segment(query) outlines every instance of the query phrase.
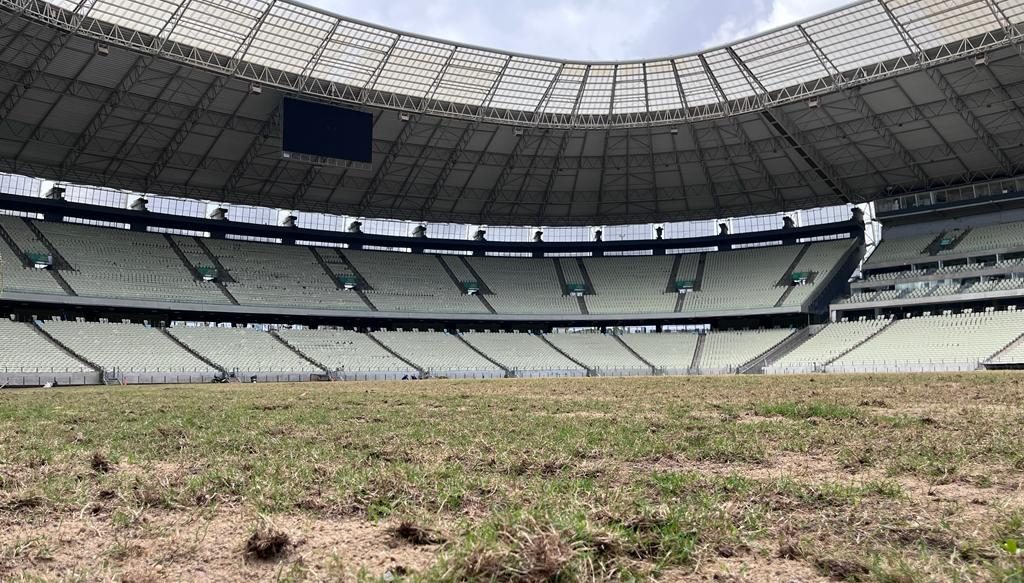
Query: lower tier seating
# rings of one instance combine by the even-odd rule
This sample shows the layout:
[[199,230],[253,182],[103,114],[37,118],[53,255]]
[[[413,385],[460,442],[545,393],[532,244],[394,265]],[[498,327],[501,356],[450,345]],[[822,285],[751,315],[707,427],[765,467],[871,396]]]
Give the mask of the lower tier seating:
[[442,332],[431,332],[381,331],[372,333],[383,344],[423,369],[443,375],[450,375],[459,372],[471,373],[479,372],[497,375],[504,372],[499,367],[480,355],[454,335]]
[[553,345],[573,359],[598,372],[609,374],[651,374],[651,369],[627,349],[612,335],[590,332],[580,333],[560,333],[550,334],[545,337]]
[[866,340],[890,323],[890,320],[881,318],[831,323],[770,366],[768,372],[796,372],[818,370],[823,366]]
[[539,337],[531,334],[519,333],[465,332],[462,337],[468,342],[482,352],[511,370],[519,371],[578,372],[586,371],[552,348]]
[[1013,364],[1017,365],[1024,364],[1024,339],[1019,338],[1007,347],[988,360],[990,364],[1005,365]]
[[[299,376],[332,371],[341,371],[340,378],[398,378],[418,375],[421,367],[428,375],[460,377],[623,375],[649,374],[728,373],[758,358],[790,337],[792,329],[712,331],[702,335],[686,332],[609,335],[595,332],[552,333],[543,337],[521,332],[466,332],[462,337],[446,332],[391,331],[367,333],[330,329],[284,329],[272,334],[259,329],[179,326],[164,331],[141,324],[70,321],[40,321],[42,332],[33,329],[34,324],[0,320],[0,371],[0,384],[20,372],[88,373],[95,367],[129,382],[201,382],[219,374],[219,369],[241,373]],[[883,319],[832,323],[796,346],[766,369],[768,373],[945,370],[971,370],[984,363],[994,365],[1024,364],[1024,312],[1009,310],[913,317],[894,321]],[[143,375],[131,373],[166,373],[170,376]]]
[[315,361],[334,371],[357,372],[391,372],[416,373],[414,369],[362,333],[338,329],[283,329],[277,332],[288,344]]
[[713,331],[706,334],[703,350],[700,361],[699,368],[705,372],[727,372],[732,371],[751,361],[780,343],[793,333],[794,329],[766,329],[761,330]]
[[41,323],[44,330],[58,341],[75,353],[107,370],[117,370],[127,372],[182,372],[215,373],[215,369],[183,349],[158,329],[140,324],[106,323],[63,321],[46,321]]
[[33,328],[35,324],[15,322],[5,319],[0,320],[0,372],[87,372],[93,370],[85,364],[70,356]]
[[202,356],[228,371],[236,371],[248,373],[259,372],[320,372],[316,366],[296,353],[267,333],[256,329],[237,328],[201,327],[180,326],[168,329],[170,333],[181,342]]
[[1006,346],[1024,332],[1024,311],[1009,310],[924,316],[898,320],[868,341],[836,360],[830,367],[838,370],[862,367],[869,370],[873,367],[904,364],[976,364],[988,358]]
[[699,338],[696,333],[676,333],[623,334],[619,337],[634,351],[640,356],[658,368],[670,371],[682,372],[691,368]]

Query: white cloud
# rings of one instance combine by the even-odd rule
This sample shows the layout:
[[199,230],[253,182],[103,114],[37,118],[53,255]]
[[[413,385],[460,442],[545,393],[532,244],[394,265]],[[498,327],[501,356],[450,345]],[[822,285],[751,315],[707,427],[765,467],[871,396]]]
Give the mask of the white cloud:
[[[406,0],[383,0],[377,3],[352,0],[318,0],[317,5],[343,15],[419,34],[475,45],[556,58],[595,60],[635,59],[659,55],[650,53],[662,38],[651,31],[665,24],[666,17],[697,9],[703,0],[518,0],[514,2],[485,2],[481,0],[433,0],[429,2]],[[671,52],[684,52],[688,49],[677,45]]]
[[748,12],[728,16],[723,20],[707,42],[706,46],[717,46],[754,35],[758,33],[787,25],[822,13],[849,3],[849,0],[771,0],[769,4],[763,0],[754,0]]
[[512,1],[464,0],[382,0],[375,2],[360,0],[308,0],[339,14],[410,32],[463,43],[555,58],[590,60],[631,60],[688,53],[709,46],[722,44],[825,11],[849,0],[516,0]]

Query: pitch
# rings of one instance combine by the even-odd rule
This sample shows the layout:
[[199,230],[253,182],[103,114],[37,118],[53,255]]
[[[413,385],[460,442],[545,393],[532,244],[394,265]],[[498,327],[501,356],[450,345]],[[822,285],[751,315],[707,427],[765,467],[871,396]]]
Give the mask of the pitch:
[[0,391],[0,580],[50,580],[524,581],[625,580],[692,581],[830,581],[1022,580],[1024,563],[1016,551],[1024,539],[1022,374],[980,373],[963,375],[675,377],[366,383],[66,388]]

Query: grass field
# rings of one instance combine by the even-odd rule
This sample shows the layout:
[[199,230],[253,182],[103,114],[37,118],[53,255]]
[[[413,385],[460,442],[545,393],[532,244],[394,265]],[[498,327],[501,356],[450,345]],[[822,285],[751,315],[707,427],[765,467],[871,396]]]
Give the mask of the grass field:
[[1024,374],[981,373],[959,375],[578,379],[40,389],[0,391],[0,580],[237,581],[249,580],[564,581],[613,580],[706,581],[1024,581],[1024,490]]

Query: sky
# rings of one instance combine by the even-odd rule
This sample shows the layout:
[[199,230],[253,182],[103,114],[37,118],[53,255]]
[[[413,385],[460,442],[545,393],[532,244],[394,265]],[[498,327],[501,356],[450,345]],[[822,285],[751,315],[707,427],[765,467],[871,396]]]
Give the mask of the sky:
[[349,17],[410,32],[473,45],[556,58],[578,60],[610,60],[643,59],[681,54],[726,43],[848,4],[850,0],[462,0],[304,0],[310,4]]

